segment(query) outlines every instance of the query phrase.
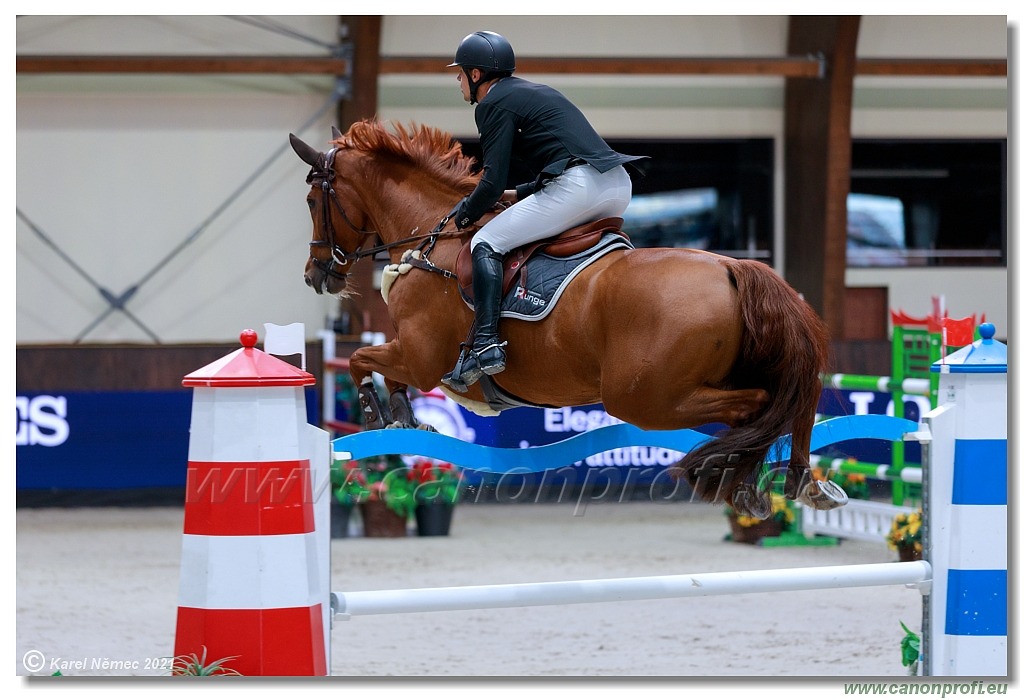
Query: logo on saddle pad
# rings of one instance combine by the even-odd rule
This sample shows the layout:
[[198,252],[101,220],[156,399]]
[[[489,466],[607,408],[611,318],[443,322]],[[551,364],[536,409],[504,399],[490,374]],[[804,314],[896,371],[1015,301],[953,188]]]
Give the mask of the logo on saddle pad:
[[[557,257],[542,251],[535,252],[523,263],[514,279],[515,283],[508,287],[503,297],[501,307],[501,317],[532,321],[542,320],[549,314],[570,282],[588,266],[613,250],[633,247],[626,236],[617,231],[609,231],[600,236],[596,243],[586,249],[564,257]],[[467,289],[460,286],[460,291],[466,304],[472,308],[472,301],[467,294]]]
[[532,304],[538,307],[546,306],[547,302],[536,293],[521,286],[517,286],[514,293],[515,298],[528,304]]

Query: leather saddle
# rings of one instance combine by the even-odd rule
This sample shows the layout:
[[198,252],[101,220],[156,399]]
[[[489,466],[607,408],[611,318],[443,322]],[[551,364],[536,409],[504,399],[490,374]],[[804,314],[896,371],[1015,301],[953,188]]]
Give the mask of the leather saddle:
[[[628,240],[628,236],[620,230],[624,220],[619,217],[609,217],[586,223],[567,230],[554,237],[540,240],[512,250],[504,257],[502,293],[503,297],[519,279],[523,272],[527,261],[536,254],[543,253],[551,257],[564,258],[580,253],[596,245],[606,233],[615,232]],[[457,257],[456,272],[462,296],[471,302],[473,298],[472,285],[472,258],[470,250],[471,238],[462,247]]]

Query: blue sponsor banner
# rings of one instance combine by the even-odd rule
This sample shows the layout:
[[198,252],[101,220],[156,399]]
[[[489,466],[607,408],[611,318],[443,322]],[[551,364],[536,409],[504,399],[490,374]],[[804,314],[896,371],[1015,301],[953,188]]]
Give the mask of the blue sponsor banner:
[[[20,393],[16,398],[16,486],[17,490],[66,489],[112,490],[129,488],[184,487],[187,464],[188,437],[192,392],[184,391]],[[554,409],[513,408],[494,417],[482,417],[460,408],[437,391],[415,399],[417,417],[445,434],[477,444],[508,448],[550,444],[615,421],[599,405]],[[679,459],[679,454],[667,449],[642,447],[608,451],[585,459],[575,466],[614,480],[645,483]],[[891,396],[883,392],[829,390],[824,393],[819,411],[830,416],[891,413]],[[890,463],[890,444],[875,440],[850,441],[828,451],[831,456],[850,456],[866,462]],[[906,417],[915,421],[929,408],[926,397],[906,397]],[[315,425],[319,420],[319,405],[315,388],[306,391],[308,420]],[[919,447],[914,443],[907,443],[906,461],[919,462]],[[712,435],[719,426],[703,426],[700,430]]]
[[[439,392],[430,392],[412,401],[418,419],[435,427],[440,433],[475,444],[501,448],[527,448],[555,443],[596,428],[622,422],[606,414],[601,405],[549,409],[517,408],[504,411],[493,417],[483,417],[465,410]],[[681,460],[682,452],[658,447],[637,446],[610,450],[594,455],[558,470],[557,479],[572,486],[586,483],[648,485],[658,480],[665,481],[664,470]],[[466,478],[472,483],[502,482],[514,489],[513,483],[534,484],[550,481],[553,477],[539,474],[508,474],[500,476],[471,473]]]
[[[16,398],[16,489],[21,490],[111,490],[140,488],[185,487],[192,391],[181,390],[142,392],[63,392],[18,394]],[[310,388],[306,394],[308,414],[313,422],[318,420],[316,391]]]
[[[894,415],[892,395],[886,392],[855,390],[842,390],[829,388],[825,390],[819,403],[819,414],[829,417],[836,417],[856,415]],[[853,458],[863,462],[879,464],[891,464],[892,452],[891,443],[877,440],[850,440],[823,450],[820,453],[835,458]],[[904,395],[904,418],[916,422],[931,409],[930,397],[920,396]],[[920,464],[920,443],[907,441],[904,445],[904,461],[908,464]]]
[[[481,417],[462,408],[438,392],[431,392],[413,401],[419,421],[435,426],[442,433],[471,443],[503,448],[523,448],[554,443],[592,429],[620,421],[608,415],[600,404],[569,408],[547,409],[520,408],[507,410],[494,417]],[[595,468],[612,481],[647,483],[664,469],[681,459],[680,453],[660,448],[637,447],[610,451],[593,456],[574,465],[584,471],[588,468]],[[820,415],[832,417],[859,415],[892,415],[892,396],[884,392],[837,390],[827,389],[818,405]],[[866,463],[891,464],[891,443],[879,440],[849,440],[820,451],[830,457],[853,458]],[[905,396],[904,417],[915,422],[931,408],[928,397]],[[913,464],[920,462],[920,449],[918,443],[906,443],[905,462]],[[724,427],[720,425],[706,425],[696,429],[711,436]]]
[[[527,447],[554,443],[597,428],[622,422],[607,414],[600,404],[552,409],[517,409],[499,414],[493,445],[499,447]],[[609,467],[620,470],[632,471],[635,476],[641,470],[650,472],[646,478],[651,478],[655,473],[678,462],[684,456],[679,451],[663,448],[638,446],[611,450],[594,455],[575,464],[580,467]],[[715,426],[704,426],[698,430],[710,434],[715,431]]]

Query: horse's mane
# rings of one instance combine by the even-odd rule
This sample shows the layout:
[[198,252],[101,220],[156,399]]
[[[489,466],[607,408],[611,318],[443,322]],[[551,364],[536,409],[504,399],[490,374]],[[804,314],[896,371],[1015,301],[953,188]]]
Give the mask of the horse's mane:
[[372,154],[392,156],[409,162],[426,170],[431,176],[449,184],[460,191],[472,189],[480,178],[474,171],[474,160],[463,154],[460,143],[449,133],[433,127],[415,124],[408,127],[395,123],[390,131],[385,124],[376,120],[363,120],[353,124],[347,133],[330,142],[342,148],[349,148]]

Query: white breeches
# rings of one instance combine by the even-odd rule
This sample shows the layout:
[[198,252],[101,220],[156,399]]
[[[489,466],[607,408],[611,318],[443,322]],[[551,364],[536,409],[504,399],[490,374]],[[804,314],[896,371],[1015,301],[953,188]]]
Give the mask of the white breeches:
[[486,241],[494,251],[504,254],[519,246],[556,235],[568,229],[590,221],[608,217],[621,217],[630,201],[632,193],[631,181],[624,167],[618,166],[602,174],[588,164],[566,169],[561,175],[550,181],[540,190],[509,207],[481,228],[472,238],[471,248]]

